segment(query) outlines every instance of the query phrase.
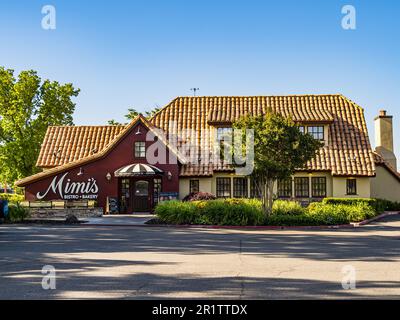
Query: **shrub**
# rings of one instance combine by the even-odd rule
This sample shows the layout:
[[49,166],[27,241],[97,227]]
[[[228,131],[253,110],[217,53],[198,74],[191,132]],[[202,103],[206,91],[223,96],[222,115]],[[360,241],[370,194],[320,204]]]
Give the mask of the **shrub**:
[[260,201],[253,199],[230,199],[220,200],[196,201],[186,202],[174,201],[162,202],[156,207],[155,212],[159,219],[167,223],[176,224],[201,224],[224,225],[237,225],[241,226],[248,225],[258,225],[263,223],[264,219]]
[[381,213],[384,211],[400,211],[400,203],[398,202],[394,202],[387,200],[383,199],[367,198],[325,198],[322,203],[331,204],[340,204],[355,205],[353,204],[363,203],[368,205],[372,207],[376,212],[377,213]]
[[321,202],[311,203],[307,209],[303,209],[303,213],[297,214],[290,214],[285,213],[273,214],[267,217],[265,223],[268,225],[289,226],[320,225],[347,224],[351,222],[357,222],[374,217],[376,213],[375,209],[365,202],[361,201],[353,204],[328,204]]
[[9,210],[7,218],[10,222],[19,222],[23,221],[27,218],[29,217],[29,212],[26,208],[22,207],[18,202],[17,204],[13,204],[9,205]]
[[20,202],[24,201],[24,197],[23,195],[7,193],[0,193],[0,200],[6,200],[11,204],[16,204]]
[[314,203],[310,204],[308,208],[302,208],[300,204],[295,202],[281,201],[276,201],[275,209],[271,215],[265,218],[262,208],[261,200],[256,199],[219,199],[215,200],[182,202],[178,201],[174,201],[162,202],[156,207],[155,212],[157,216],[162,222],[172,224],[200,224],[223,225],[234,225],[238,226],[253,225],[261,225],[261,224],[282,226],[299,225],[322,225],[345,224],[352,222],[357,222],[374,217],[376,213],[373,207],[362,201],[346,204],[341,203],[335,204],[329,204],[322,202]]
[[235,225],[239,226],[252,225],[259,225],[263,223],[264,219],[261,202],[255,199],[227,199],[225,200],[219,200],[207,201],[201,210],[201,214],[204,216],[204,220],[207,224],[220,225]]
[[308,215],[304,214],[295,215],[285,214],[272,214],[266,218],[265,223],[266,225],[281,226],[303,226],[316,225],[320,225],[320,222],[316,220],[312,217]]
[[186,202],[187,201],[196,201],[209,200],[213,200],[217,199],[216,196],[210,193],[204,192],[195,192],[191,193],[185,197],[184,197],[182,201]]
[[377,214],[374,208],[364,202],[360,202],[351,205],[345,204],[337,204],[315,203],[310,204],[307,210],[306,214],[322,224],[346,224],[352,222],[358,222],[367,219],[371,218]]
[[302,207],[300,203],[295,201],[277,200],[275,200],[273,204],[272,210],[272,214],[275,215],[297,215],[304,214],[306,210]]
[[339,198],[327,197],[322,200],[322,203],[327,204],[340,204],[351,205],[355,205],[359,203],[364,203],[373,207],[375,207],[377,202],[376,199],[370,198]]
[[155,209],[155,214],[163,221],[167,223],[176,224],[196,224],[198,220],[195,203],[191,202],[183,202],[176,200],[171,201],[165,201],[158,204]]
[[377,207],[379,207],[380,211],[378,212],[389,211],[400,211],[400,202],[395,202],[384,199],[375,199],[377,202]]

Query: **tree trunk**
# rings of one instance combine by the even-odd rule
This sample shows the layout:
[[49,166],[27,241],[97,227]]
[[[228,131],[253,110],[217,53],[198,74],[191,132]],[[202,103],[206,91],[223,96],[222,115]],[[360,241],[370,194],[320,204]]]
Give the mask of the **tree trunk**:
[[270,215],[272,213],[273,199],[273,190],[274,180],[272,179],[265,179],[264,181],[263,179],[262,190],[262,202],[263,210],[266,216]]
[[272,213],[273,201],[273,192],[274,180],[270,179],[269,178],[267,185],[268,183],[268,213],[270,214]]
[[262,201],[263,209],[264,213],[268,216],[269,212],[268,211],[268,192],[267,183],[265,182],[263,182],[262,189]]

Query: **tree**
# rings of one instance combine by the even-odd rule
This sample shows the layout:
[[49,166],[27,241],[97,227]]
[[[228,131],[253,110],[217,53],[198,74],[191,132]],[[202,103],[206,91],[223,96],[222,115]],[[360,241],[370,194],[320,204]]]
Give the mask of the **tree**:
[[109,120],[107,122],[108,125],[116,126],[118,125],[122,125],[122,124],[118,122],[113,119]]
[[[130,121],[137,117],[140,114],[136,109],[132,108],[128,108],[128,112],[124,117],[128,120]],[[145,113],[145,117],[148,119],[152,117],[155,113],[159,111],[160,110],[158,107],[150,111],[146,111]],[[113,119],[107,121],[108,125],[125,125],[128,123],[123,124]]]
[[34,70],[20,72],[16,80],[13,70],[0,67],[0,181],[12,184],[15,180],[37,173],[38,169],[35,165],[47,127],[51,125],[73,125],[72,116],[76,105],[70,99],[78,95],[80,89],[75,89],[71,83],[61,84],[56,81],[44,80],[43,82]]
[[[242,141],[246,141],[245,136],[245,129],[254,129],[254,169],[251,176],[262,197],[262,202],[264,211],[267,215],[272,211],[273,197],[273,187],[275,182],[280,179],[289,179],[295,172],[295,170],[303,168],[308,161],[315,157],[316,153],[323,145],[320,141],[314,139],[311,135],[302,133],[294,122],[290,118],[285,118],[279,114],[268,111],[266,114],[258,116],[247,116],[240,119],[233,124],[234,128],[242,130]],[[243,143],[242,148],[248,150],[253,147]]]
[[136,109],[132,108],[128,108],[128,112],[125,116],[126,119],[128,120],[132,120],[138,116],[139,114],[139,113]]
[[150,111],[147,111],[145,112],[146,118],[150,119],[148,118],[150,118],[161,109],[158,107],[154,108],[154,109]]

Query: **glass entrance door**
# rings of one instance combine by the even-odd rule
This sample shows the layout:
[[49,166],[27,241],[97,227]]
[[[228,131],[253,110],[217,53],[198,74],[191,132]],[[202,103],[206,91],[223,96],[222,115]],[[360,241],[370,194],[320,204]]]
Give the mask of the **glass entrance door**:
[[133,210],[136,212],[145,212],[150,210],[150,202],[149,185],[149,181],[145,180],[138,180],[134,182],[133,199]]

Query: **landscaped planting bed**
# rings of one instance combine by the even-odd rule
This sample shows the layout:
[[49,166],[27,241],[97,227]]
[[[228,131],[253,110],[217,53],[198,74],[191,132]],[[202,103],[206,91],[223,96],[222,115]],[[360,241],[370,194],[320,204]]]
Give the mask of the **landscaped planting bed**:
[[[303,208],[303,212],[297,211],[294,214],[289,211],[286,213],[277,213],[274,209],[271,215],[266,218],[265,223],[267,225],[293,226],[297,225],[301,226],[308,225],[328,225],[347,224],[353,222],[359,222],[373,217],[377,215],[377,211],[369,205],[364,203],[348,204],[328,204],[321,202],[317,202],[315,203],[311,203],[307,208]],[[291,202],[288,201],[288,206],[292,206]]]
[[280,226],[304,226],[348,224],[354,222],[360,222],[364,220],[372,218],[383,212],[386,208],[393,207],[395,208],[395,204],[386,201],[374,199],[342,199],[328,198],[321,202],[312,203],[306,208],[294,201],[276,200],[274,203],[272,213],[267,216],[263,213],[261,201],[256,199],[223,199],[185,202],[177,201],[171,201],[160,203],[155,210],[158,222],[164,224],[192,225],[249,226],[261,225]]
[[195,224],[218,225],[236,225],[240,226],[253,225],[262,225],[264,221],[264,215],[261,208],[261,201],[250,199],[227,199],[225,200],[193,201],[189,202],[173,201],[163,202],[156,207],[155,212],[158,218],[165,223],[174,224]]

